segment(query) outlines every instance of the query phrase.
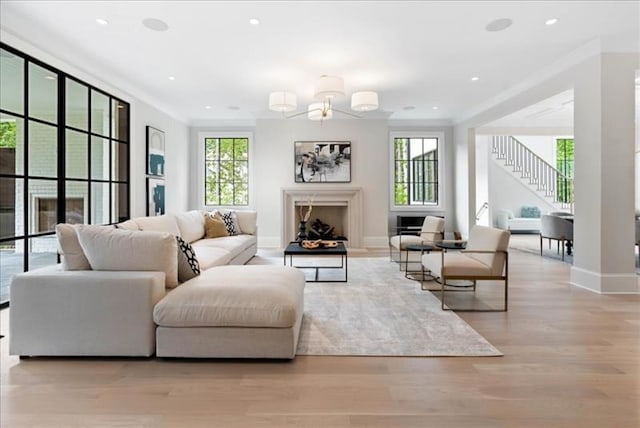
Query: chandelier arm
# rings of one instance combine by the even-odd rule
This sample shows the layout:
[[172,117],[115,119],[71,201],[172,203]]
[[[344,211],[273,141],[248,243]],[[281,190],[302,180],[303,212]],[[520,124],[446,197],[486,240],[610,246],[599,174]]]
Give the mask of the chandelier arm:
[[303,111],[301,112],[295,113],[291,115],[286,115],[283,111],[282,115],[287,119],[289,119],[304,115],[308,113],[308,111]]
[[349,112],[333,108],[332,107],[332,111],[338,112],[343,114],[351,116],[357,118],[361,118],[359,119],[366,117],[363,115],[359,115]]

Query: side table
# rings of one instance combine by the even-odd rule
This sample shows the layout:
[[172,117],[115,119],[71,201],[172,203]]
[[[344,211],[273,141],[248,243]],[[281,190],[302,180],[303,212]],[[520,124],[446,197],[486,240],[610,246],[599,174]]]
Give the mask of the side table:
[[[425,274],[421,259],[425,252],[430,253],[433,249],[433,245],[423,244],[408,244],[405,248],[406,252],[405,271],[405,277],[409,279],[417,280],[409,275],[420,275],[420,282],[424,281]],[[409,252],[417,252],[420,251],[420,261],[421,271],[409,271]]]

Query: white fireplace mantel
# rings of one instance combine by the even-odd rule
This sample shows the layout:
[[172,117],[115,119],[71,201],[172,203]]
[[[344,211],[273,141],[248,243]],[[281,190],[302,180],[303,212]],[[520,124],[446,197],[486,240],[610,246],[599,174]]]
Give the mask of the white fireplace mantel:
[[362,222],[362,188],[358,187],[313,187],[282,188],[281,197],[283,217],[281,235],[281,242],[284,247],[289,242],[294,241],[298,230],[296,215],[297,205],[307,205],[310,199],[317,205],[328,206],[334,205],[347,207],[347,226],[346,235],[349,240],[345,243],[348,248],[361,248],[363,240]]

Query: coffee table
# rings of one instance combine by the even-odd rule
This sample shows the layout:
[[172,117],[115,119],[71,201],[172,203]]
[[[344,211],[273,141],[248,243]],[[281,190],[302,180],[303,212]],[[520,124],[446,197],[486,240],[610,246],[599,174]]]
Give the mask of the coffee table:
[[[348,278],[348,259],[347,250],[343,242],[338,242],[337,247],[327,248],[320,247],[313,249],[307,249],[303,247],[297,242],[290,242],[284,251],[284,265],[287,266],[287,256],[289,256],[289,266],[293,266],[302,269],[308,268],[315,269],[315,275],[313,280],[307,279],[307,282],[347,282]],[[298,258],[329,257],[340,258],[340,265],[324,266],[316,265],[294,266],[293,261],[294,256]],[[322,269],[340,269],[344,270],[344,279],[333,279],[323,280],[319,279],[319,271]]]

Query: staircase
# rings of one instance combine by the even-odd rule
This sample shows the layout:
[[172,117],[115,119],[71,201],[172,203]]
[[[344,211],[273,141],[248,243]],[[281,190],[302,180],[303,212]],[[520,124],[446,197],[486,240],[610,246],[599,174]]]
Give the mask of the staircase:
[[551,165],[541,158],[512,136],[492,136],[491,150],[497,159],[504,161],[505,166],[510,167],[515,174],[519,174],[521,179],[531,186],[540,194],[560,209],[569,209],[573,211],[574,196],[573,191],[574,187],[573,179],[567,177]]

